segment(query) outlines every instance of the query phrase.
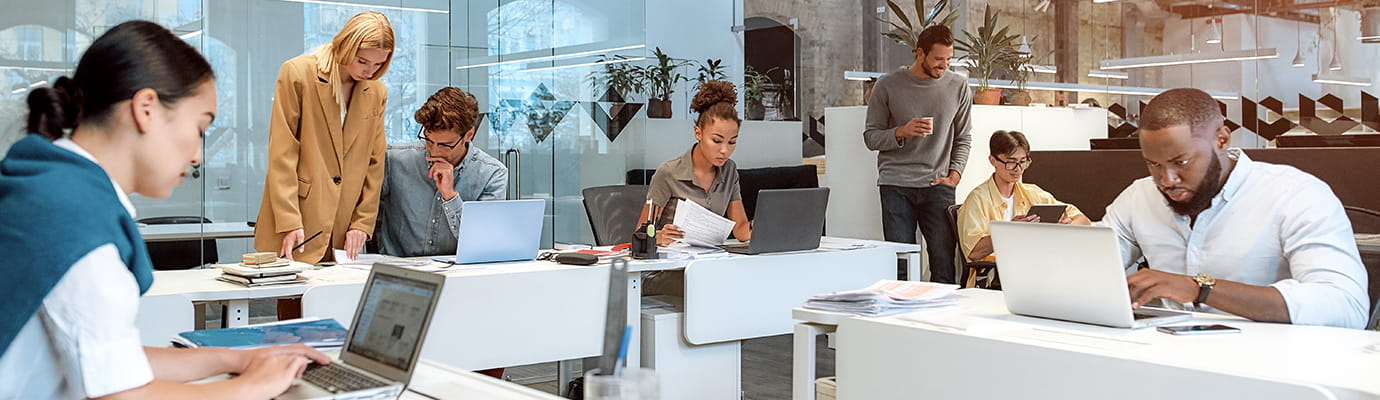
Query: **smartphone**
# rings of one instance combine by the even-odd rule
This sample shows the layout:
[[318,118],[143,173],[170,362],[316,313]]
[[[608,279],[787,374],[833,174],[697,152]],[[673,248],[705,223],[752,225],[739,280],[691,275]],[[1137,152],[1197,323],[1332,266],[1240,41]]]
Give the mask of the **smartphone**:
[[1196,325],[1174,326],[1165,326],[1157,327],[1158,331],[1174,335],[1191,335],[1208,334],[1231,333],[1240,333],[1240,329],[1220,324],[1214,324],[1212,325]]
[[1027,216],[1034,215],[1039,215],[1041,223],[1057,223],[1061,220],[1067,209],[1068,205],[1058,204],[1037,204],[1032,206]]

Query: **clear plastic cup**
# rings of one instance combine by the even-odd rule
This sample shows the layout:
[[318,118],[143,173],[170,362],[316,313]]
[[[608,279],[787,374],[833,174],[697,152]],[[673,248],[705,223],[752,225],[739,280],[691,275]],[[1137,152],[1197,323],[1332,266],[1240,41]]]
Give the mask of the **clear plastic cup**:
[[598,375],[598,368],[586,372],[584,376],[584,399],[589,400],[656,400],[660,398],[659,378],[654,370],[638,368],[624,369],[621,375]]

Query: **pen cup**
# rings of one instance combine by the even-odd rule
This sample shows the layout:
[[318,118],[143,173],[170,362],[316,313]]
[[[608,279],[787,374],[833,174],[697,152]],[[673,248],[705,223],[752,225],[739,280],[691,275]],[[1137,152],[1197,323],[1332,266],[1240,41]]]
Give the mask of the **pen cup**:
[[598,375],[598,368],[585,372],[583,385],[584,391],[584,399],[589,400],[656,400],[660,398],[659,379],[655,371],[649,369],[635,368],[624,369],[621,375]]
[[630,250],[630,255],[635,259],[658,259],[658,247],[654,237],[647,234],[649,224],[645,223],[632,234]]

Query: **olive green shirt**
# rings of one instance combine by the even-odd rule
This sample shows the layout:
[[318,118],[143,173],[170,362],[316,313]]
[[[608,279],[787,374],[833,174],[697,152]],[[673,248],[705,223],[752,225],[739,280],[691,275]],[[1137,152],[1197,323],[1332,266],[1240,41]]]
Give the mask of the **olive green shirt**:
[[692,157],[695,146],[681,156],[662,163],[655,172],[648,190],[648,197],[655,205],[668,207],[661,215],[661,221],[672,221],[674,217],[675,205],[670,203],[672,198],[688,199],[717,214],[726,217],[729,203],[741,200],[739,177],[735,162],[729,158],[721,167],[717,167],[714,180],[708,191],[701,187],[695,178]]

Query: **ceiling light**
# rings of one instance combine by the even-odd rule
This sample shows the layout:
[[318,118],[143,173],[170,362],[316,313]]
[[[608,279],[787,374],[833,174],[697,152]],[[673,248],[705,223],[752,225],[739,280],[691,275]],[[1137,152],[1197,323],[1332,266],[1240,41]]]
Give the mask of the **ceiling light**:
[[10,69],[17,70],[43,71],[46,72],[67,72],[71,70],[71,68],[61,68],[39,67],[24,66],[12,65],[0,65],[0,70]]
[[1332,74],[1316,74],[1312,75],[1314,83],[1333,84],[1357,86],[1371,86],[1371,78],[1354,77]]
[[1328,65],[1328,70],[1333,71],[1339,71],[1343,69],[1338,56],[1334,54],[1331,61]]
[[24,92],[28,90],[28,88],[18,88],[20,89],[15,89],[10,92],[13,94],[19,94]]
[[46,81],[35,81],[28,85],[29,88],[35,88],[43,85],[47,83]]
[[1089,71],[1088,76],[1094,78],[1119,79],[1129,79],[1129,74],[1125,72],[1112,71],[1108,71],[1098,70],[1094,69]]
[[[1068,91],[1145,96],[1154,96],[1170,89],[1142,87],[1082,84],[1055,82],[1027,82],[1024,87],[1028,90]],[[988,80],[988,88],[999,88],[1018,89],[1016,82],[1008,80]],[[1239,94],[1219,92],[1208,92],[1211,97],[1223,100],[1239,100]],[[978,79],[969,79],[969,86],[979,86]]]
[[645,60],[647,57],[634,57],[636,58],[631,58],[608,60],[585,63],[568,65],[545,67],[521,70],[517,72],[532,72],[553,70],[597,65],[612,64]]
[[1303,57],[1301,52],[1301,48],[1296,52],[1296,56],[1295,56],[1290,64],[1294,67],[1305,67],[1305,61]]
[[1119,1],[1117,0],[1093,0],[1093,3],[1109,3]]
[[448,14],[450,11],[438,9],[414,8],[368,4],[364,4],[340,1],[308,0],[280,0],[287,2],[307,3],[327,5],[358,7],[366,7],[372,9],[379,9],[403,11],[411,11]]
[[883,73],[875,72],[851,71],[844,71],[844,80],[865,81],[870,81],[868,80],[878,79],[884,75]]
[[1023,34],[1021,40],[1021,44],[1017,51],[1022,54],[1030,54],[1032,51],[1027,39]]
[[519,63],[524,63],[546,61],[583,56],[642,48],[646,48],[645,44],[629,46],[585,51],[573,53],[557,55],[526,58],[496,62],[468,65],[456,67],[456,69],[465,69],[492,66]]
[[179,38],[186,40],[200,35],[203,34],[203,30],[195,30],[197,31],[190,32],[185,34],[179,35]]
[[1216,19],[1212,19],[1206,35],[1205,43],[1210,44],[1218,44],[1222,42],[1222,36],[1220,30],[1217,25]]
[[1258,48],[1254,49],[1206,53],[1178,54],[1156,56],[1138,57],[1104,60],[1100,62],[1100,69],[1107,70],[1112,70],[1180,65],[1253,60],[1278,58],[1279,54],[1275,48]]

